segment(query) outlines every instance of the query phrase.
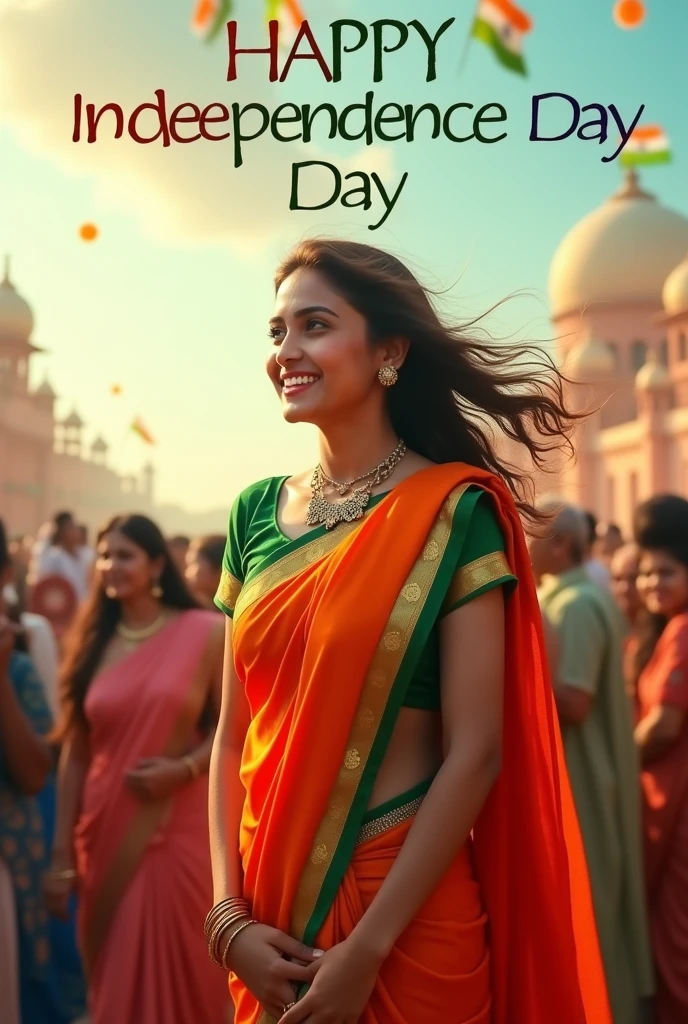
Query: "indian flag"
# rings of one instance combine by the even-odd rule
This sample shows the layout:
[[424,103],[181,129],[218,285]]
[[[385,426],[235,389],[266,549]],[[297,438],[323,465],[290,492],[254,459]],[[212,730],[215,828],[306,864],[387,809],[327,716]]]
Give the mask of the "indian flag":
[[232,0],[196,0],[191,22],[191,27],[196,34],[204,38],[206,42],[212,41],[222,30],[228,21],[232,8]]
[[472,30],[473,37],[483,42],[492,49],[496,57],[504,66],[513,71],[525,75],[526,69],[522,51],[522,37],[532,29],[532,22],[529,16],[509,0],[480,0]]
[[267,22],[274,20],[279,21],[279,36],[280,46],[284,48],[291,48],[298,32],[305,17],[298,0],[266,0],[265,9]]
[[620,164],[625,167],[671,162],[671,153],[669,139],[661,127],[657,125],[637,126],[632,133],[620,155]]
[[131,430],[139,436],[146,444],[155,445],[155,440],[142,421],[140,417],[136,417],[131,424]]

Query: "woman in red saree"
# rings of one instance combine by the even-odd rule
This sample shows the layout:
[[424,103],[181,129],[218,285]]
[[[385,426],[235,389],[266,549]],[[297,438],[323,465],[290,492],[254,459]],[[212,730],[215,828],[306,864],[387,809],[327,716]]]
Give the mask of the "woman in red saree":
[[314,472],[262,481],[243,491],[233,508],[218,604],[228,615],[223,701],[211,767],[211,839],[216,904],[207,922],[211,955],[229,969],[236,1024],[283,1020],[285,1024],[424,1024],[438,1019],[467,1024],[609,1024],[610,1019],[581,840],[567,780],[543,646],[542,627],[514,494],[523,481],[498,459],[483,422],[490,417],[536,456],[563,435],[566,415],[555,370],[531,365],[515,370],[498,351],[442,324],[418,282],[397,259],[365,245],[311,240],[296,248],[279,270],[268,370],[288,422],[311,422],[320,430],[320,461]]
[[659,496],[641,505],[636,514],[636,538],[641,548],[639,587],[649,616],[639,630],[637,658],[638,677],[636,690],[638,713],[636,740],[641,756],[647,886],[651,936],[657,979],[655,1024],[681,1024],[688,1019],[688,501],[678,496]]
[[197,609],[169,555],[161,532],[147,517],[133,515],[115,518],[99,536],[95,587],[71,638],[63,678],[63,744],[59,777],[57,824],[47,894],[52,912],[63,914],[73,885],[79,890],[80,946],[89,988],[89,1021],[99,1024],[224,1024],[228,1002],[226,990],[208,960],[201,929],[211,886],[207,828],[207,771],[219,697],[223,638],[214,613]]

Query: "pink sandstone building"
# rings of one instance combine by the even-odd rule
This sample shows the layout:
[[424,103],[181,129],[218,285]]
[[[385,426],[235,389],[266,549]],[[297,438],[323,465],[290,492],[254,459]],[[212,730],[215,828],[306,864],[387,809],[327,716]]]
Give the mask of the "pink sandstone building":
[[551,263],[549,284],[551,317],[557,334],[558,362],[567,376],[585,386],[572,388],[568,397],[578,408],[595,410],[576,429],[574,439],[576,458],[537,483],[538,490],[554,491],[629,532],[634,507],[649,496],[666,490],[688,495],[688,217],[664,207],[641,186],[636,173],[630,171],[619,191],[575,225],[561,242]]
[[34,318],[30,306],[16,289],[10,277],[9,259],[5,261],[4,277],[0,283],[0,516],[5,522],[10,534],[31,534],[56,511],[63,508],[74,511],[81,521],[94,530],[110,515],[134,506],[141,511],[151,510],[153,503],[154,470],[150,465],[144,467],[140,481],[132,477],[121,477],[107,465],[108,446],[101,437],[96,437],[87,449],[84,440],[84,423],[75,411],[62,420],[56,418],[54,409],[56,396],[47,379],[33,392],[29,386],[30,357],[41,350],[32,341]]
[[[688,494],[688,217],[666,208],[640,186],[636,173],[629,171],[621,188],[571,229],[556,250],[550,269],[550,307],[557,338],[559,364],[576,384],[568,397],[577,408],[594,410],[575,430],[576,459],[564,464],[553,462],[547,475],[534,474],[537,491],[559,494],[620,525],[628,533],[634,506],[651,495],[665,490]],[[7,267],[0,288],[0,513],[13,533],[31,533],[58,508],[73,509],[91,528],[101,524],[107,515],[133,507],[142,511],[163,512],[153,508],[153,468],[145,466],[140,479],[119,477],[107,464],[107,444],[97,437],[86,451],[83,424],[76,411],[60,422],[54,414],[55,395],[47,380],[34,392],[29,389],[29,362],[38,349],[32,341],[33,315],[28,303],[17,293]],[[224,520],[224,512],[208,520],[192,519],[181,509],[169,509],[163,517],[169,530],[206,531]]]

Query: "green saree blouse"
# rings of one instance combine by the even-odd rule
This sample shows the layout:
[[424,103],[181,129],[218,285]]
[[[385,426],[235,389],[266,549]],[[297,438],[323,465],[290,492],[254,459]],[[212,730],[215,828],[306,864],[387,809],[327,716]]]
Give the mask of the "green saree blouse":
[[[217,607],[231,617],[242,586],[273,562],[324,532],[326,527],[314,528],[296,540],[291,540],[280,530],[277,520],[277,507],[281,489],[288,476],[267,478],[249,486],[236,498],[231,512],[221,582],[215,600]],[[468,505],[467,515],[461,519],[467,524],[454,575],[445,599],[442,616],[497,586],[506,585],[511,588],[517,581],[510,571],[504,552],[504,540],[488,494],[480,488],[472,486],[461,500]],[[438,618],[416,666],[404,700],[405,707],[436,711],[440,709],[440,659]],[[368,507],[372,507],[385,497],[384,493],[372,497]]]

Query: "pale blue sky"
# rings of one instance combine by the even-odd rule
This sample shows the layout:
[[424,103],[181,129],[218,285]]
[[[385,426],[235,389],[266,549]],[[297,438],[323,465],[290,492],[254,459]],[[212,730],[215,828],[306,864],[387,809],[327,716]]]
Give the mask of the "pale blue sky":
[[[61,413],[76,405],[92,434],[102,431],[113,444],[112,463],[133,471],[151,455],[158,469],[158,497],[197,509],[228,506],[239,487],[262,475],[297,470],[310,462],[314,441],[310,430],[285,426],[263,372],[273,264],[291,242],[309,232],[342,234],[395,250],[435,286],[459,281],[453,293],[454,309],[471,316],[519,288],[531,291],[535,298],[516,300],[491,321],[496,330],[549,336],[546,285],[549,260],[565,231],[618,187],[620,170],[599,160],[613,149],[616,135],[604,146],[572,139],[554,144],[527,142],[531,95],[549,91],[568,92],[582,103],[615,103],[626,120],[645,102],[644,121],[661,123],[671,138],[675,163],[646,171],[642,182],[668,205],[688,213],[688,134],[683,73],[688,6],[653,0],[645,27],[622,33],[611,20],[612,0],[578,0],[576,4],[534,0],[524,4],[536,23],[525,49],[530,75],[524,80],[503,70],[481,44],[472,45],[463,74],[457,79],[457,60],[475,5],[463,0],[375,0],[302,0],[324,52],[329,53],[329,23],[334,17],[419,19],[433,32],[446,17],[458,18],[440,45],[437,83],[424,84],[419,42],[389,57],[384,83],[372,86],[369,51],[348,60],[340,86],[326,85],[311,63],[303,63],[283,86],[267,87],[261,59],[249,58],[238,82],[227,84],[225,39],[206,48],[187,29],[192,0],[120,0],[39,0],[28,6],[8,0],[0,12],[0,252],[11,252],[14,282],[36,311],[35,341],[50,352],[36,359],[35,380],[46,371],[61,397]],[[291,160],[319,157],[319,152],[275,143],[247,145],[245,168],[233,170],[229,145],[200,143],[174,150],[123,142],[76,146],[70,142],[72,96],[77,91],[97,103],[118,99],[126,108],[148,100],[160,86],[175,103],[325,101],[344,107],[374,88],[377,102],[500,102],[508,109],[507,140],[492,146],[435,141],[379,146],[371,157],[387,185],[410,173],[401,199],[382,230],[366,230],[374,215],[336,205],[315,217],[287,211]],[[359,165],[360,144],[322,141],[317,148],[350,171]],[[235,0],[240,29],[261,38],[260,4]],[[152,452],[126,430],[132,416],[139,413],[160,442]],[[102,232],[93,246],[78,242],[78,225],[92,219]],[[108,394],[115,381],[125,389],[117,401]]]

